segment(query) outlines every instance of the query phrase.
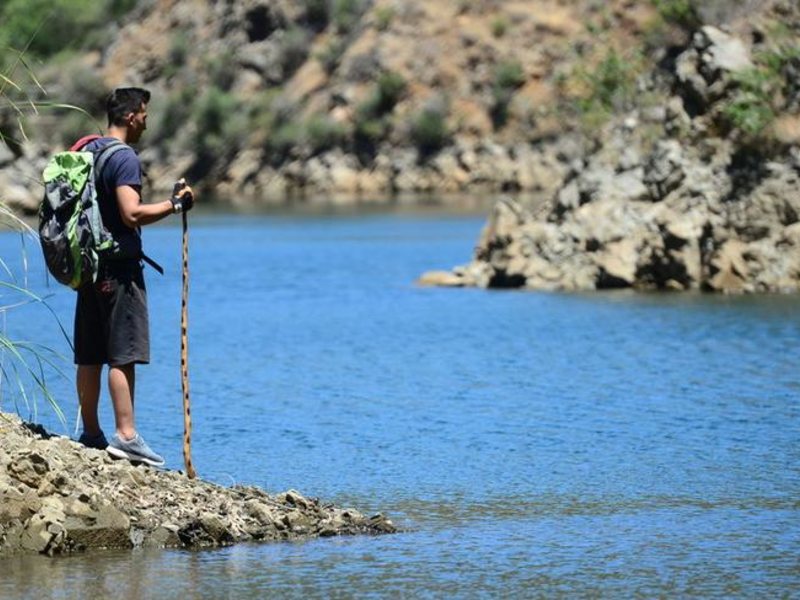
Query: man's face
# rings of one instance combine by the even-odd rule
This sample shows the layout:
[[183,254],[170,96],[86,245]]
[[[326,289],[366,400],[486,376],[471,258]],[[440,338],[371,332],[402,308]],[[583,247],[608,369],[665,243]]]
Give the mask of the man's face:
[[140,138],[146,128],[147,112],[147,105],[142,102],[140,109],[135,113],[131,113],[128,118],[128,141],[135,144]]

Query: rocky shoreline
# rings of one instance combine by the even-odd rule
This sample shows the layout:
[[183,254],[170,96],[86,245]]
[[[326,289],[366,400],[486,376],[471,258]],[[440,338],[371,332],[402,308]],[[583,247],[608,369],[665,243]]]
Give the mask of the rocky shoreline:
[[248,541],[261,542],[305,539],[345,535],[395,533],[397,529],[388,518],[379,514],[368,517],[355,510],[339,508],[293,491],[271,495],[256,487],[236,485],[228,488],[200,480],[191,480],[179,471],[161,471],[113,459],[104,451],[89,449],[65,437],[49,435],[43,428],[25,423],[15,415],[0,412],[0,558],[17,554],[36,553],[51,555],[95,549],[147,547],[168,548],[201,548],[225,546]]

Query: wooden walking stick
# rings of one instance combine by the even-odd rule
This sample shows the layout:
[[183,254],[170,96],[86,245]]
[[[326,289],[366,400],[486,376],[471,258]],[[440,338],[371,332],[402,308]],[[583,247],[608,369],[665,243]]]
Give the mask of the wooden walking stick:
[[182,294],[181,317],[181,378],[183,398],[184,424],[183,449],[184,461],[187,475],[191,480],[197,477],[194,469],[191,457],[191,417],[188,372],[188,285],[189,278],[188,261],[188,235],[187,214],[183,210],[182,215]]

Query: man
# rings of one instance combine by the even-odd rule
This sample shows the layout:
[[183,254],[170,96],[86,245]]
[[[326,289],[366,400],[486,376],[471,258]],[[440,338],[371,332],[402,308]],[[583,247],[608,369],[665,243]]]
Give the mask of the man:
[[[74,340],[77,375],[76,384],[84,430],[78,441],[87,446],[106,450],[113,456],[161,467],[165,460],[150,449],[135,427],[134,411],[135,365],[149,363],[149,329],[145,287],[143,277],[141,227],[193,208],[193,191],[182,180],[177,183],[169,200],[148,204],[141,202],[142,170],[138,155],[128,146],[110,155],[96,181],[98,200],[103,221],[118,245],[118,251],[110,258],[102,259],[96,282],[86,284],[78,290],[75,317]],[[90,141],[82,150],[97,152],[116,140],[128,145],[137,143],[146,128],[149,91],[138,88],[121,88],[112,92],[107,101],[108,128],[105,136]],[[98,422],[98,407],[102,369],[108,364],[108,385],[115,417],[115,433],[108,442]]]

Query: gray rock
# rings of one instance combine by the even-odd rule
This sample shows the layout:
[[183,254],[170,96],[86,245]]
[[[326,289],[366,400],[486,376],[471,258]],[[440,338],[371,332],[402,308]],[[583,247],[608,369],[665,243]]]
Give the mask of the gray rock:
[[663,140],[658,142],[655,149],[648,159],[645,168],[643,182],[648,188],[651,198],[655,201],[661,200],[680,185],[685,177],[683,162],[683,153],[681,145],[675,140]]
[[14,154],[5,142],[0,141],[0,168],[4,167],[11,163],[16,158]]
[[49,465],[46,459],[42,455],[35,453],[24,453],[13,459],[7,468],[9,474],[15,479],[33,488],[37,488],[43,477],[49,470]]
[[708,82],[716,80],[721,74],[741,71],[753,67],[749,50],[742,41],[738,38],[723,32],[715,27],[707,25],[697,32],[693,41],[696,48],[703,50],[701,71]]

